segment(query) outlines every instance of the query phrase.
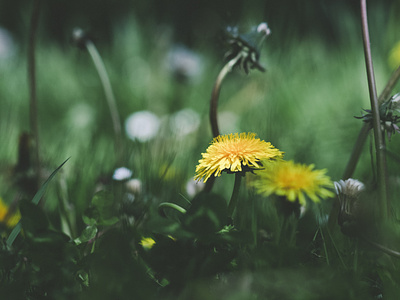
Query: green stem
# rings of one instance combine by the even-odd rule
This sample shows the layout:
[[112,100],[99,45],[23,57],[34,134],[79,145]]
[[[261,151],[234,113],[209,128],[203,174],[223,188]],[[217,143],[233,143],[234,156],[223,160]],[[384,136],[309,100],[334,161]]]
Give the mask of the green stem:
[[186,212],[186,209],[185,209],[180,206],[176,204],[167,202],[162,202],[164,203],[160,203],[158,207],[158,210],[161,215],[165,216],[164,209],[165,207],[174,209],[183,214],[187,213]]
[[34,165],[36,176],[36,186],[38,186],[40,182],[41,172],[40,164],[39,147],[39,141],[38,118],[37,100],[36,93],[36,74],[35,53],[35,49],[36,39],[40,13],[40,9],[41,1],[37,0],[33,4],[33,8],[31,18],[29,34],[28,55],[28,76],[29,92],[30,114],[30,127],[31,131],[34,141],[33,153],[34,159]]
[[[211,96],[210,105],[210,109],[209,113],[210,121],[212,132],[214,138],[220,135],[218,123],[217,116],[218,101],[220,93],[222,83],[228,73],[232,71],[233,67],[241,57],[241,52],[236,57],[232,59],[223,67],[218,75],[213,88]],[[215,177],[211,177],[206,183],[205,190],[207,192],[211,192],[215,182]]]
[[[364,145],[366,141],[371,128],[370,123],[365,123],[361,129],[354,146],[349,160],[343,175],[342,177],[343,181],[352,177],[362,152]],[[379,106],[388,99],[394,87],[400,78],[400,65],[392,74],[380,96],[378,100]],[[339,202],[335,201],[332,208],[331,213],[329,217],[329,229],[332,229],[336,222],[339,210]]]
[[237,205],[239,193],[241,182],[242,176],[241,172],[236,172],[235,175],[235,179],[234,186],[230,201],[228,207],[228,214],[231,218],[232,217]]
[[86,40],[85,45],[91,57],[99,75],[105,93],[106,99],[109,109],[111,116],[115,137],[115,147],[117,151],[117,155],[118,163],[122,163],[122,138],[120,117],[118,111],[116,101],[109,78],[105,67],[102,59],[94,44],[91,40]]
[[210,106],[210,120],[212,131],[213,137],[218,137],[216,136],[220,135],[217,118],[217,113],[218,101],[220,93],[221,86],[223,81],[227,74],[231,71],[233,67],[241,57],[242,53],[239,53],[236,57],[232,59],[223,67],[218,75],[213,88],[211,97]]
[[374,135],[377,166],[378,186],[379,190],[380,212],[382,218],[386,218],[388,207],[387,188],[386,161],[385,148],[383,136],[381,128],[381,124],[379,112],[379,106],[377,96],[375,80],[372,59],[368,27],[367,15],[366,0],[361,0],[361,9],[362,29],[364,46],[364,50],[367,74],[370,98],[373,121],[373,125]]
[[[355,144],[346,168],[342,177],[344,180],[352,177],[359,159],[364,145],[368,136],[369,130],[371,129],[370,124],[365,123],[361,129]],[[394,87],[400,78],[400,66],[392,74],[385,87],[378,99],[379,106],[388,99]]]

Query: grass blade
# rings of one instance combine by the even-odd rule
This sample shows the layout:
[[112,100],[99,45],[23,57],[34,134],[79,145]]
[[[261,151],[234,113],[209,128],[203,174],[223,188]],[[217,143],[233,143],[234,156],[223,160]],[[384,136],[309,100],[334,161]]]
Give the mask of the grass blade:
[[[43,184],[36,194],[35,195],[32,200],[33,203],[37,205],[44,194],[46,190],[49,183],[56,174],[69,159],[68,157],[59,167],[57,167]],[[21,230],[22,226],[21,225],[21,221],[19,221],[10,234],[6,242],[7,246],[11,247],[14,241],[18,235]]]

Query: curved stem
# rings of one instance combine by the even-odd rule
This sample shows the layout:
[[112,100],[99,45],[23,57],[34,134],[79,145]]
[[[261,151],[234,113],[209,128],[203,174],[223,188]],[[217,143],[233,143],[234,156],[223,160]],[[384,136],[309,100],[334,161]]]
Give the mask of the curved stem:
[[232,59],[223,67],[218,75],[213,88],[211,97],[210,106],[210,120],[212,131],[213,137],[218,137],[216,136],[220,135],[219,130],[217,118],[217,114],[218,100],[222,83],[227,74],[231,71],[233,67],[241,57],[242,53],[239,53],[236,57]]
[[37,102],[36,91],[36,75],[35,52],[35,48],[37,32],[38,25],[39,21],[40,9],[41,0],[36,0],[33,4],[33,8],[31,18],[29,34],[28,55],[28,76],[29,92],[30,114],[30,127],[31,131],[34,141],[34,154],[33,152],[34,159],[36,178],[36,186],[39,186],[41,174],[40,161],[39,139],[38,120]]
[[242,176],[241,172],[236,172],[235,175],[235,179],[234,186],[230,201],[228,207],[228,214],[231,218],[232,217],[237,205],[239,192],[241,183]]
[[388,207],[386,171],[386,160],[384,140],[381,128],[381,124],[379,112],[379,106],[377,96],[375,80],[372,59],[368,27],[367,15],[366,0],[361,0],[361,9],[362,29],[364,46],[364,50],[367,74],[370,98],[373,119],[373,123],[375,146],[377,165],[378,186],[379,190],[380,212],[382,218],[386,218]]
[[174,209],[183,214],[187,213],[186,212],[186,209],[185,209],[180,206],[176,204],[167,202],[162,202],[164,203],[160,203],[158,207],[158,210],[161,215],[165,216],[164,209],[165,207]]
[[115,146],[117,153],[118,163],[121,163],[122,157],[122,142],[121,125],[120,118],[117,107],[116,101],[108,75],[105,67],[100,55],[92,41],[86,39],[85,45],[93,61],[99,75],[105,93],[106,99],[108,105],[112,120],[116,143]]

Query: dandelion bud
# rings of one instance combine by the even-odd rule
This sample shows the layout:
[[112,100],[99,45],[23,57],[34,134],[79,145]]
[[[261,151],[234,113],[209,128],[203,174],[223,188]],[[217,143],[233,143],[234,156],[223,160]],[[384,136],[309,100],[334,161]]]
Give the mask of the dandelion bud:
[[86,42],[91,39],[90,38],[88,34],[83,30],[80,28],[76,28],[73,30],[72,37],[72,41],[77,47],[81,49],[85,49],[86,45]]
[[340,226],[343,233],[350,236],[356,236],[360,227],[360,221],[362,216],[361,212],[359,199],[361,194],[365,189],[365,187],[363,183],[355,179],[350,178],[345,181],[341,180],[337,182],[334,182],[336,192],[340,205],[340,209],[338,217],[338,223]]

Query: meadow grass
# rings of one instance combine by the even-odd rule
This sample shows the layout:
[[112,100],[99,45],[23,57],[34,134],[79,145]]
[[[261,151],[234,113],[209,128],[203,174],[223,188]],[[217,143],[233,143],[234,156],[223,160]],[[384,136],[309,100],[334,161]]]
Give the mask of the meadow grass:
[[[145,142],[133,141],[124,136],[124,165],[117,162],[111,118],[105,100],[102,87],[88,54],[70,45],[58,46],[46,41],[37,45],[37,85],[39,132],[42,163],[47,176],[66,159],[71,157],[50,185],[42,209],[50,219],[51,230],[67,233],[73,241],[87,228],[94,228],[87,220],[96,219],[100,234],[93,235],[77,247],[78,255],[61,241],[61,237],[46,236],[68,255],[59,259],[63,274],[79,274],[79,287],[69,282],[64,284],[70,294],[97,299],[109,299],[119,291],[120,298],[134,293],[142,299],[160,296],[187,299],[311,299],[361,299],[378,298],[384,289],[386,299],[392,299],[397,291],[399,262],[340,232],[339,227],[330,233],[325,227],[333,199],[328,199],[320,205],[311,206],[303,218],[284,217],[273,202],[258,195],[242,183],[234,229],[224,228],[229,233],[224,237],[204,235],[193,222],[199,215],[190,209],[193,198],[186,190],[186,183],[193,178],[198,161],[212,139],[208,115],[210,95],[215,78],[223,64],[212,46],[201,42],[195,51],[201,62],[201,74],[189,82],[179,81],[168,68],[168,51],[175,46],[167,30],[152,38],[136,22],[126,22],[116,28],[114,42],[99,46],[115,95],[122,122],[132,113],[146,109],[160,117],[160,131],[154,139]],[[234,70],[225,79],[220,95],[218,113],[228,117],[220,120],[221,134],[236,132],[255,132],[263,140],[269,141],[285,153],[285,159],[307,164],[315,164],[317,169],[327,169],[331,180],[340,180],[363,122],[353,117],[362,115],[362,109],[370,107],[362,46],[346,37],[337,45],[327,44],[317,37],[276,38],[272,36],[264,44],[260,61],[267,68],[265,73],[253,71],[246,75],[240,70]],[[0,145],[1,171],[0,195],[9,205],[20,188],[14,185],[12,169],[17,160],[19,134],[29,130],[28,91],[26,80],[26,61],[22,47],[13,57],[0,65],[0,135],[5,139]],[[25,255],[35,263],[28,273],[36,277],[33,286],[46,289],[46,274],[34,269],[40,263],[39,254],[30,255],[40,230],[28,228],[30,223],[23,223],[30,246],[24,246],[24,239],[17,240],[13,256],[17,260]],[[216,180],[211,200],[220,205],[195,203],[201,208],[217,214],[232,193],[233,177],[225,174]],[[182,138],[170,128],[173,114],[187,107],[198,113],[200,124],[197,129]],[[142,181],[141,193],[134,194],[134,201],[127,199],[121,183],[112,181],[113,170],[122,166],[132,169],[134,177]],[[391,70],[387,63],[388,49],[378,46],[373,48],[378,93],[390,76]],[[375,183],[367,143],[353,176],[371,186]],[[389,176],[395,221],[398,214],[398,159],[389,157]],[[188,209],[189,218],[183,219],[178,212],[168,211],[166,220],[158,215],[157,206],[163,202],[176,203]],[[109,207],[103,198],[93,203],[93,193],[103,189],[112,190],[117,207]],[[381,240],[395,249],[399,226],[388,226]],[[157,241],[154,253],[142,249],[138,244],[142,236],[150,236]],[[389,151],[398,153],[399,144],[396,134],[388,144]],[[200,225],[219,223],[209,216],[200,214]],[[122,229],[114,225],[106,209],[118,216]],[[73,234],[65,228],[65,217],[73,221]],[[101,211],[98,219],[87,209],[92,206]],[[26,218],[36,219],[40,212],[25,212]],[[10,267],[1,274],[23,274]],[[81,265],[72,267],[69,260],[73,256]],[[62,289],[53,288],[52,295],[60,297]],[[30,290],[31,300],[43,292],[38,288],[37,295]],[[22,275],[14,282],[27,284]],[[9,293],[13,286],[11,282],[4,290]],[[72,210],[65,212],[65,205],[72,205]],[[59,274],[49,267],[49,274]],[[130,280],[138,280],[130,288]],[[354,32],[353,24],[347,32]]]

